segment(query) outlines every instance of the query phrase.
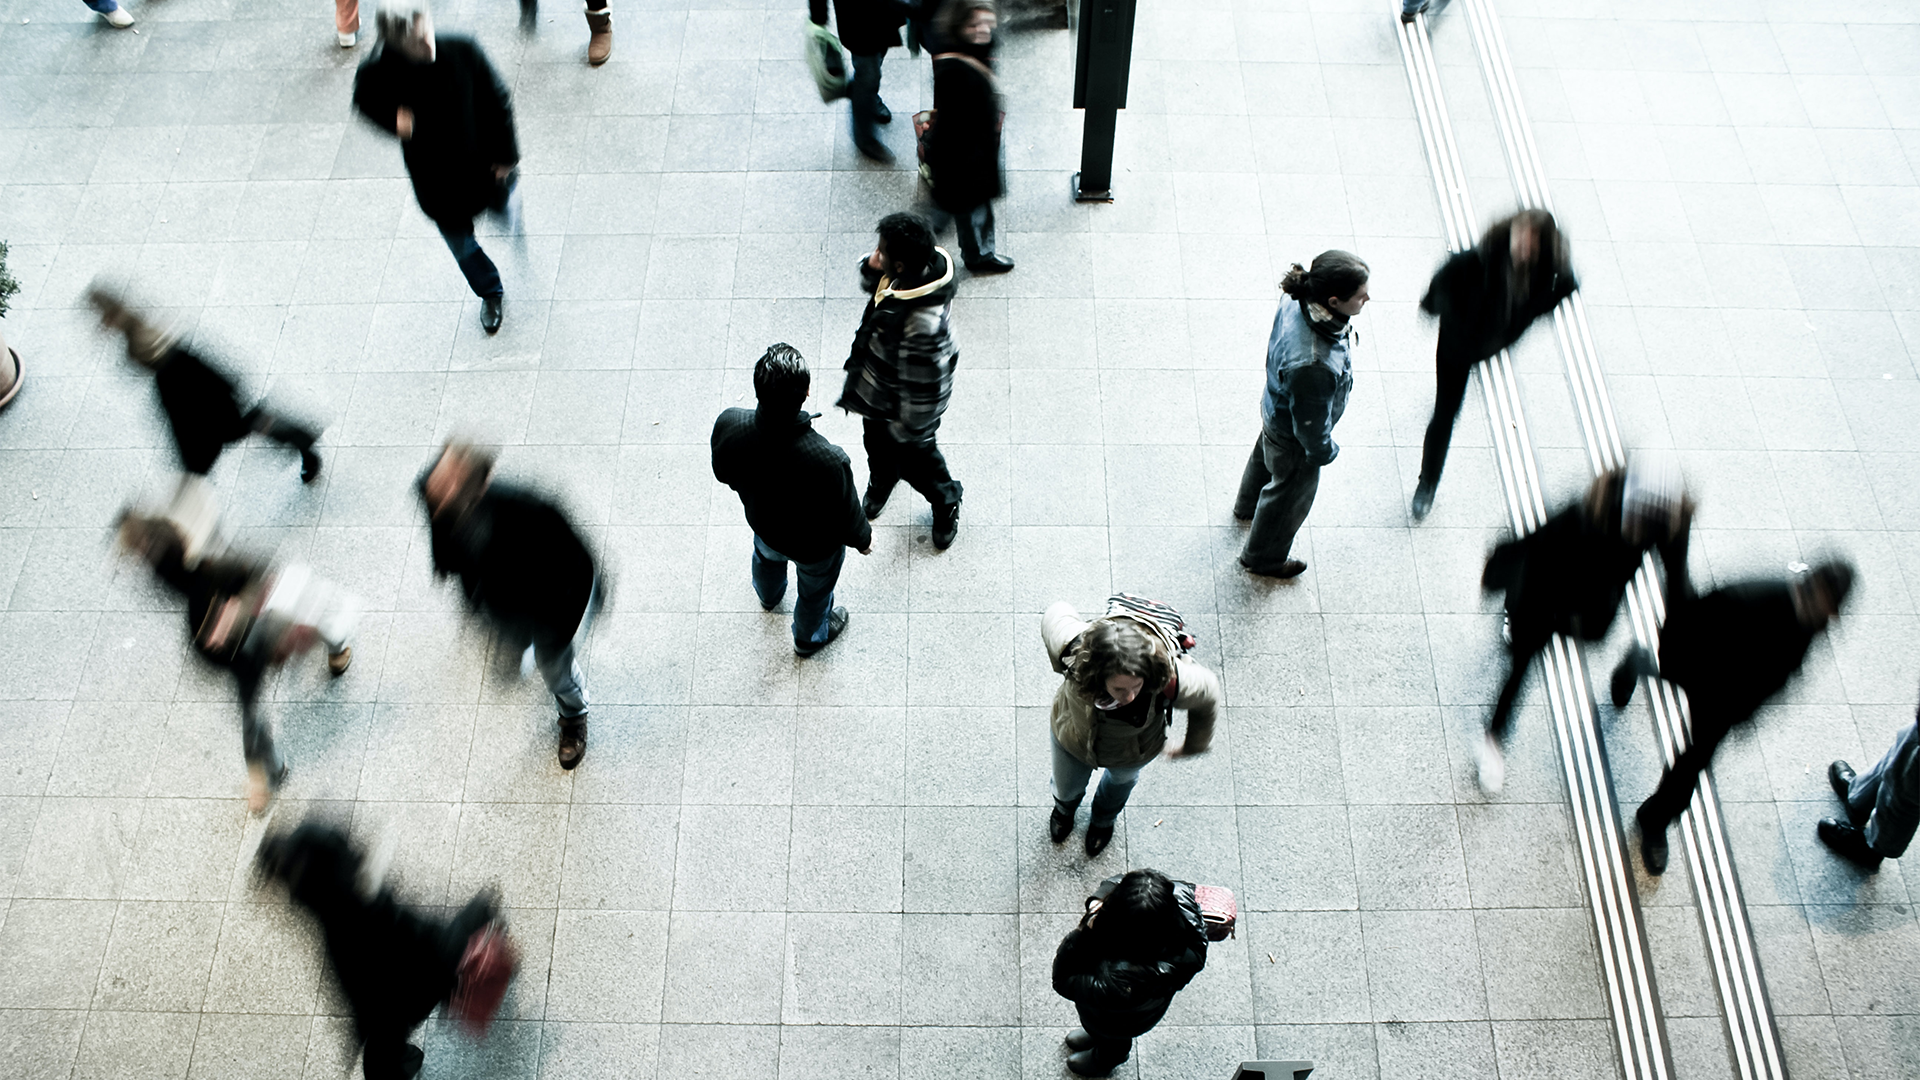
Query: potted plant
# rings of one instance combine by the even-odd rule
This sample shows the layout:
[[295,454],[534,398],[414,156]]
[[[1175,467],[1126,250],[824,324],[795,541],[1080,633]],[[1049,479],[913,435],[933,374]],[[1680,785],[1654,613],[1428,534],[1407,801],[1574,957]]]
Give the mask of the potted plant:
[[[6,332],[0,330],[0,409],[4,409],[19,393],[19,386],[27,377],[27,368],[19,359],[19,355],[6,345]],[[13,280],[13,276],[6,272],[6,240],[0,240],[0,319],[6,318],[6,304],[19,289],[19,282]]]
[[[17,353],[10,348],[5,341],[4,332],[0,330],[0,408],[5,408],[17,395],[23,382],[24,367]],[[11,276],[6,266],[8,249],[5,242],[0,242],[0,319],[7,314],[10,299],[20,288],[18,281]]]

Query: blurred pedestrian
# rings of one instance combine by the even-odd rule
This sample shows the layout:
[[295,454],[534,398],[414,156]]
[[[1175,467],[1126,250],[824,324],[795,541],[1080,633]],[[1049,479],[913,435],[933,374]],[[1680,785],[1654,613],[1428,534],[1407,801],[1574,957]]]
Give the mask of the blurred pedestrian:
[[1642,855],[1649,874],[1662,874],[1668,862],[1667,827],[1687,809],[1699,775],[1707,769],[1715,750],[1734,725],[1745,722],[1798,671],[1812,642],[1839,613],[1855,577],[1849,564],[1830,561],[1788,581],[1743,581],[1696,597],[1684,590],[1670,599],[1667,618],[1661,629],[1658,666],[1644,650],[1634,649],[1612,675],[1611,696],[1616,707],[1626,706],[1640,677],[1656,675],[1686,691],[1690,740],[1635,815],[1642,831]]
[[485,211],[501,215],[516,234],[521,229],[515,178],[519,158],[509,91],[475,41],[463,37],[437,36],[425,0],[382,0],[375,21],[378,40],[370,58],[360,68],[355,78],[354,104],[372,123],[397,136],[421,211],[435,223],[482,306],[481,325],[491,335],[502,324],[504,287],[497,269],[476,240],[473,219]]
[[318,922],[329,966],[351,1011],[357,1040],[363,1045],[363,1074],[366,1080],[409,1080],[422,1070],[424,1051],[408,1042],[409,1036],[439,1005],[469,1028],[484,1031],[499,1006],[517,966],[517,952],[505,935],[496,899],[486,892],[471,898],[450,920],[402,906],[383,882],[366,882],[366,858],[339,828],[306,822],[290,832],[270,834],[262,841],[255,862],[265,878],[285,884],[293,901]]
[[[1216,675],[1189,657],[1161,626],[1115,605],[1089,624],[1069,603],[1057,602],[1044,612],[1040,631],[1053,669],[1064,676],[1054,695],[1049,724],[1052,766],[1051,788],[1054,804],[1049,823],[1049,838],[1058,845],[1071,834],[1078,806],[1096,769],[1104,771],[1096,791],[1084,843],[1087,854],[1096,857],[1111,841],[1116,823],[1142,770],[1159,756],[1176,758],[1204,753],[1211,743],[1220,688]],[[1168,738],[1175,708],[1188,714],[1184,740],[1175,743]]]
[[[590,66],[600,66],[610,58],[613,45],[611,25],[611,13],[607,0],[585,0],[585,15],[590,34],[586,60]],[[524,30],[531,32],[537,24],[538,0],[519,0],[521,12],[521,25]]]
[[[852,138],[858,152],[880,163],[892,163],[895,155],[879,140],[875,124],[889,124],[893,115],[879,95],[884,57],[888,49],[902,44],[900,30],[917,10],[917,4],[906,0],[832,0],[838,36],[850,55],[853,72],[848,91],[851,103]],[[827,0],[808,0],[811,21],[820,27],[827,24]]]
[[1152,1029],[1164,1017],[1173,997],[1204,969],[1207,951],[1206,925],[1191,884],[1173,881],[1155,870],[1143,869],[1127,873],[1104,899],[1091,902],[1078,927],[1063,939],[1054,958],[1052,976],[1055,992],[1075,1004],[1082,1026],[1067,1035],[1068,1068],[1078,1076],[1107,1077],[1130,1056],[1132,1040]]
[[728,408],[717,418],[711,438],[713,475],[738,493],[754,533],[751,579],[764,610],[773,611],[786,591],[788,561],[795,563],[798,588],[792,623],[796,655],[812,656],[842,633],[850,620],[847,610],[832,603],[847,546],[869,555],[872,535],[846,453],[814,430],[804,404],[810,394],[810,373],[800,352],[786,343],[772,344],[754,366],[756,409]]
[[1291,557],[1291,546],[1313,505],[1321,468],[1334,460],[1340,450],[1331,433],[1343,414],[1353,382],[1349,351],[1350,321],[1368,302],[1369,265],[1347,251],[1327,250],[1314,258],[1310,271],[1295,263],[1280,283],[1283,294],[1268,343],[1262,413],[1263,429],[1245,468],[1233,510],[1234,518],[1252,523],[1239,563],[1252,573],[1286,579],[1305,571],[1306,562]]
[[1610,470],[1595,478],[1583,499],[1553,515],[1532,534],[1498,545],[1488,558],[1482,577],[1483,590],[1504,592],[1510,668],[1490,718],[1478,755],[1480,784],[1495,794],[1505,783],[1502,745],[1520,689],[1532,658],[1546,648],[1555,632],[1589,643],[1603,639],[1646,552],[1657,549],[1667,578],[1666,593],[1669,611],[1682,602],[1688,588],[1686,563],[1692,508],[1677,469],[1663,460],[1638,458],[1626,468]]
[[135,20],[130,13],[120,6],[117,0],[83,0],[87,7],[101,15],[110,26],[119,29],[129,28],[134,25]]
[[1892,746],[1875,767],[1859,776],[1844,759],[1830,763],[1829,781],[1845,806],[1845,819],[1825,818],[1818,823],[1817,835],[1832,851],[1869,870],[1877,870],[1883,858],[1901,858],[1920,824],[1920,723],[1910,723],[1899,731]]
[[894,213],[879,221],[877,246],[860,266],[861,281],[870,295],[846,365],[848,377],[838,406],[861,414],[870,475],[862,506],[869,521],[878,517],[901,479],[929,500],[932,510],[932,542],[945,550],[956,538],[963,485],[952,477],[935,437],[949,400],[958,356],[951,332],[951,308],[955,287],[951,256],[936,245],[927,221],[914,214]]
[[183,470],[192,476],[205,478],[227,445],[257,433],[300,452],[303,482],[311,483],[321,472],[322,460],[313,449],[318,434],[258,404],[243,411],[232,380],[181,344],[176,336],[145,318],[111,290],[97,284],[89,289],[88,299],[99,314],[102,327],[124,334],[128,358],[153,374],[156,393],[166,415]]
[[358,616],[357,602],[298,564],[277,568],[239,556],[225,555],[203,558],[189,567],[185,557],[186,545],[177,527],[165,518],[124,511],[117,526],[121,545],[147,563],[156,575],[185,601],[187,629],[195,650],[210,663],[230,671],[236,680],[242,719],[243,753],[248,767],[248,806],[257,813],[285,781],[288,769],[274,741],[271,723],[259,713],[259,695],[265,676],[273,669],[319,642],[326,646],[330,673],[336,677],[348,671],[353,653],[347,642]]
[[1421,471],[1412,506],[1413,517],[1420,520],[1430,512],[1473,365],[1489,358],[1516,342],[1534,320],[1549,313],[1579,286],[1570,268],[1569,247],[1551,212],[1530,208],[1493,224],[1476,246],[1455,254],[1436,272],[1421,302],[1422,309],[1440,320],[1436,359],[1436,392],[1434,409],[1424,440]]
[[933,200],[954,220],[959,247],[966,267],[975,274],[1003,273],[1014,268],[1013,260],[995,252],[993,200],[1004,193],[1001,153],[1002,108],[992,64],[997,16],[993,0],[947,0],[939,15],[943,50],[933,56],[935,123],[926,134],[926,161],[931,175]]
[[559,733],[556,756],[562,769],[573,770],[584,756],[587,740],[588,701],[575,652],[603,593],[593,556],[561,510],[537,494],[493,481],[494,456],[472,445],[450,440],[417,484],[430,524],[432,562],[437,577],[457,575],[469,605],[493,622],[506,655],[524,655],[529,650],[557,704]]
[[359,8],[360,0],[335,0],[335,9],[336,41],[341,48],[354,48],[357,44],[360,25]]

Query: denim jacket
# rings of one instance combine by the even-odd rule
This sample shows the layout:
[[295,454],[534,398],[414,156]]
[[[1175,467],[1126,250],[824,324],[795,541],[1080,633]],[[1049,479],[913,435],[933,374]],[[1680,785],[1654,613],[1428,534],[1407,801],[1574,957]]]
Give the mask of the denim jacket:
[[1261,413],[1267,430],[1277,436],[1288,436],[1300,442],[1309,463],[1318,467],[1330,463],[1340,452],[1330,433],[1343,414],[1352,383],[1348,326],[1343,324],[1334,330],[1331,319],[1313,320],[1292,297],[1283,299],[1276,315],[1267,353],[1267,378]]

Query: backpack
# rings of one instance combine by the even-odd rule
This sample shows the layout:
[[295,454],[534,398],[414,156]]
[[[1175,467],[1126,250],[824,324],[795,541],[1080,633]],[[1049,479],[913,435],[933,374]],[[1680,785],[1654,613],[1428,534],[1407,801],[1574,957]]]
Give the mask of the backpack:
[[1183,618],[1178,610],[1165,603],[1123,592],[1109,596],[1106,617],[1124,617],[1146,625],[1157,633],[1169,647],[1169,658],[1187,655],[1197,644],[1197,639],[1186,630]]

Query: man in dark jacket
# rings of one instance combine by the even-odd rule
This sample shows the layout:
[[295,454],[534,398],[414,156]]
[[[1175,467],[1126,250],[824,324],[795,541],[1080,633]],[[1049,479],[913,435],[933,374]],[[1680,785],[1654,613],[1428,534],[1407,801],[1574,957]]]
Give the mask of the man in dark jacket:
[[560,509],[536,494],[493,482],[493,456],[470,445],[449,441],[432,467],[421,477],[418,488],[429,518],[435,575],[458,575],[468,604],[492,620],[510,653],[523,654],[530,645],[534,660],[556,701],[559,714],[558,760],[563,770],[577,767],[586,749],[588,704],[575,650],[601,594],[594,558]]
[[1054,990],[1075,1004],[1082,1026],[1067,1036],[1069,1070],[1081,1076],[1106,1077],[1129,1057],[1132,1039],[1152,1029],[1166,1013],[1173,997],[1205,967],[1207,948],[1205,922],[1190,883],[1172,881],[1157,871],[1142,869],[1103,883],[1080,926],[1065,937],[1057,950],[1052,972]]
[[[363,1069],[366,1080],[408,1080],[420,1072],[425,1054],[407,1038],[439,1005],[449,1002],[477,973],[472,962],[462,971],[471,943],[498,919],[493,898],[485,893],[472,899],[446,923],[401,907],[391,890],[372,882],[373,895],[362,894],[363,855],[338,828],[306,822],[291,832],[272,834],[263,840],[255,862],[265,878],[286,884],[293,901],[315,918],[321,929],[329,965],[352,1012],[357,1038],[364,1044]],[[492,978],[510,977],[510,972],[496,972]]]
[[405,163],[421,210],[436,224],[482,306],[482,326],[490,335],[501,327],[504,288],[498,270],[476,241],[472,220],[486,210],[503,215],[518,229],[512,176],[519,157],[508,90],[475,42],[461,37],[436,37],[424,0],[384,0],[376,21],[380,41],[355,78],[354,104],[371,122],[400,139]]
[[943,550],[956,538],[963,485],[953,478],[935,440],[939,423],[949,401],[957,353],[951,334],[951,305],[955,290],[952,257],[935,245],[929,225],[917,215],[896,212],[880,220],[876,248],[860,266],[861,281],[871,295],[846,364],[848,378],[838,405],[864,416],[864,442],[869,461],[869,481],[862,505],[867,519],[878,518],[897,483],[903,479],[929,500],[933,514],[932,541]]
[[1579,286],[1570,268],[1567,245],[1550,212],[1529,209],[1492,225],[1479,245],[1451,256],[1434,276],[1420,306],[1440,319],[1436,361],[1436,394],[1434,410],[1425,437],[1420,477],[1412,505],[1414,517],[1423,518],[1430,512],[1472,367],[1515,343],[1536,318],[1549,313]]
[[[883,59],[888,49],[902,44],[900,28],[920,11],[916,0],[832,0],[839,39],[850,54],[853,71],[848,90],[851,103],[852,137],[858,152],[877,162],[891,163],[895,156],[878,138],[875,125],[891,123],[891,112],[879,96]],[[819,26],[827,25],[827,0],[809,0],[810,21]]]
[[317,434],[258,405],[242,410],[232,380],[178,343],[176,338],[148,322],[111,291],[97,285],[88,291],[88,300],[99,313],[103,327],[125,334],[128,358],[153,374],[159,400],[168,422],[185,473],[205,478],[226,446],[256,432],[300,452],[303,482],[311,482],[319,476],[323,463],[313,448]]
[[1817,835],[1831,850],[1870,871],[1877,870],[1883,858],[1901,858],[1920,825],[1920,722],[1907,724],[1897,735],[1893,744],[1875,767],[1859,776],[1844,759],[1830,763],[1829,782],[1846,807],[1844,819],[1826,818],[1817,823]]
[[1812,642],[1838,613],[1851,587],[1854,571],[1844,562],[1828,562],[1788,581],[1741,582],[1696,597],[1669,589],[1668,617],[1662,628],[1658,668],[1643,650],[1635,649],[1612,675],[1611,696],[1616,707],[1626,706],[1640,677],[1658,675],[1686,691],[1691,740],[1635,814],[1642,831],[1642,854],[1649,874],[1662,874],[1668,862],[1667,827],[1688,808],[1698,777],[1709,765],[1714,751],[1735,724],[1745,722],[1798,671]]
[[799,591],[792,622],[796,654],[805,657],[815,654],[842,633],[850,619],[846,608],[833,606],[833,594],[848,546],[868,555],[871,551],[871,526],[864,515],[847,454],[811,428],[812,415],[802,408],[810,389],[810,374],[800,353],[787,343],[771,345],[754,367],[757,409],[727,408],[716,420],[711,439],[714,477],[737,491],[754,534],[752,583],[765,611],[775,609],[786,591],[788,561],[796,564]]

